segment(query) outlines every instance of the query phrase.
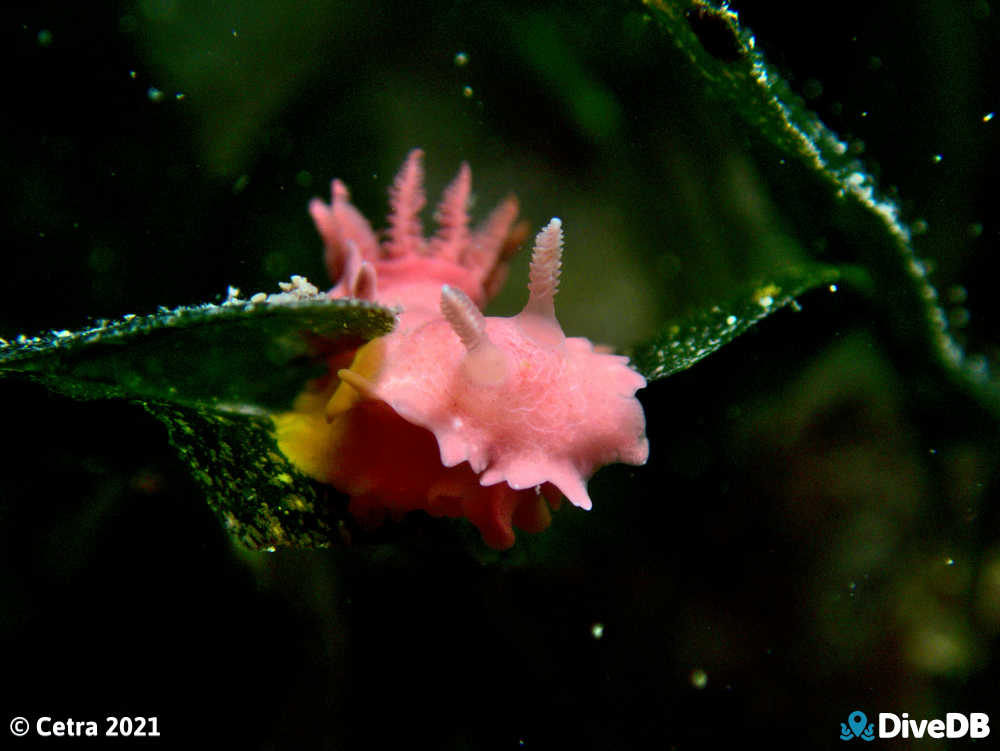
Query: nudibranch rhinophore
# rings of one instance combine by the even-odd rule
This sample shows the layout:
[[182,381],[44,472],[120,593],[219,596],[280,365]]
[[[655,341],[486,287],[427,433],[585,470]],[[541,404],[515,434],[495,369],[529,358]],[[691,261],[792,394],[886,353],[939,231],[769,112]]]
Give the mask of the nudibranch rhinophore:
[[561,220],[554,218],[536,235],[530,267],[527,305],[515,317],[486,317],[480,310],[499,290],[523,232],[513,226],[519,206],[512,196],[503,201],[476,231],[470,230],[467,210],[472,178],[465,163],[444,193],[436,214],[439,229],[431,239],[424,238],[418,214],[425,204],[420,150],[410,152],[390,191],[391,213],[384,241],[380,242],[363,216],[351,204],[346,186],[334,179],[331,205],[314,198],[309,210],[324,241],[326,264],[335,283],[328,296],[361,298],[400,308],[396,329],[348,355],[330,359],[331,377],[310,386],[296,401],[293,411],[275,417],[279,448],[304,472],[347,493],[354,516],[376,519],[388,511],[424,510],[433,515],[468,518],[491,547],[505,549],[514,544],[514,526],[531,533],[545,529],[562,496],[583,509],[592,508],[585,483],[599,467],[616,462],[641,465],[649,458],[643,411],[635,393],[647,384],[624,357],[598,352],[586,338],[566,337],[555,315],[554,302],[560,275],[563,240]]

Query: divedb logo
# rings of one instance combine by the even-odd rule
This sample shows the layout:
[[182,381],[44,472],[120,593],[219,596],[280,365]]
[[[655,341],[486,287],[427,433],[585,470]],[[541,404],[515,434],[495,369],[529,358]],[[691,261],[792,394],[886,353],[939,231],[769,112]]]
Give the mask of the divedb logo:
[[898,714],[883,712],[878,714],[877,731],[876,736],[876,724],[868,721],[866,714],[859,710],[854,710],[848,716],[847,723],[841,722],[840,740],[847,741],[858,739],[865,741],[892,738],[917,739],[962,738],[966,737],[978,739],[986,738],[990,734],[989,717],[986,713],[971,713],[967,714],[950,712],[943,718],[927,719],[911,719],[907,713]]

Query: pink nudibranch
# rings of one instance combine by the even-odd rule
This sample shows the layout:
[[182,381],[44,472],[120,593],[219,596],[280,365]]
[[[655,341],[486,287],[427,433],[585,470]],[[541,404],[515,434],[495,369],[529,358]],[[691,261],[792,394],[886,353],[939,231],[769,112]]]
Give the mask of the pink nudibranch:
[[391,211],[386,239],[380,243],[366,220],[350,203],[346,186],[334,179],[330,206],[315,198],[309,209],[325,244],[325,260],[335,283],[330,297],[357,297],[401,308],[396,329],[359,348],[348,363],[344,357],[331,360],[332,377],[301,394],[293,411],[275,417],[279,446],[304,472],[349,494],[352,514],[373,518],[386,511],[424,510],[434,515],[464,516],[477,526],[489,546],[505,549],[514,543],[513,525],[530,532],[543,530],[550,522],[548,502],[556,506],[562,494],[580,508],[592,508],[585,484],[598,468],[614,462],[642,465],[648,457],[644,415],[635,393],[647,383],[622,357],[596,351],[589,339],[564,336],[553,307],[560,274],[563,241],[562,222],[555,217],[536,236],[529,274],[529,298],[522,312],[510,318],[486,317],[480,310],[499,289],[520,233],[513,229],[518,204],[512,196],[500,204],[480,228],[470,232],[467,210],[472,176],[464,163],[438,206],[439,231],[425,240],[418,215],[424,203],[420,150],[411,151],[390,191]]

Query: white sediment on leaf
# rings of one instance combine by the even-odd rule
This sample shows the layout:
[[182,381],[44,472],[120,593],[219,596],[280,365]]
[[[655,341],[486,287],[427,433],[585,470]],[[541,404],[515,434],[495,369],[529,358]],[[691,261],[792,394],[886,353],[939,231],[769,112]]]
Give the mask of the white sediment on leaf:
[[221,306],[244,305],[248,303],[282,304],[307,300],[325,299],[326,295],[304,277],[299,275],[293,275],[290,281],[277,283],[282,292],[268,294],[263,292],[254,293],[248,300],[240,297],[240,289],[232,286],[228,287],[226,299]]

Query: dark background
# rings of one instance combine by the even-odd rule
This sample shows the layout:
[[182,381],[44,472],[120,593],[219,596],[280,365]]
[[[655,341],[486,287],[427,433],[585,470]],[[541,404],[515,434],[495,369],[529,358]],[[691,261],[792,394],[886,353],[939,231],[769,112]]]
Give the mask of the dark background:
[[[159,716],[163,747],[201,739],[254,748],[361,748],[422,743],[441,748],[713,748],[761,736],[778,747],[839,747],[839,727],[852,709],[938,718],[948,711],[997,713],[997,633],[1000,628],[1000,548],[997,544],[995,420],[919,352],[900,349],[876,306],[850,291],[812,293],[706,361],[643,391],[653,455],[647,467],[605,469],[592,482],[593,512],[560,511],[549,531],[500,557],[448,544],[456,525],[426,526],[390,545],[253,555],[233,547],[153,419],[129,403],[71,401],[11,379],[0,387],[5,441],[0,470],[0,624],[7,691],[3,717]],[[339,176],[377,227],[385,210],[385,190],[409,147],[424,147],[431,201],[464,159],[472,165],[477,217],[512,189],[533,227],[558,214],[568,234],[559,316],[568,332],[625,347],[648,337],[670,318],[713,303],[751,279],[815,253],[759,174],[745,128],[707,95],[668,39],[635,3],[209,3],[145,0],[139,3],[33,4],[2,10],[5,83],[2,127],[4,259],[0,336],[82,326],[90,319],[221,298],[227,286],[269,291],[294,272],[325,284],[319,246],[304,206]],[[733,3],[768,58],[896,196],[960,339],[986,366],[996,358],[992,262],[1000,231],[989,189],[996,176],[1000,99],[995,81],[998,16],[986,2],[844,2],[828,9],[781,1]],[[523,300],[523,258],[495,310],[511,313]]]

